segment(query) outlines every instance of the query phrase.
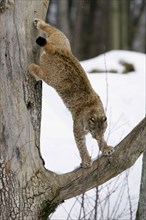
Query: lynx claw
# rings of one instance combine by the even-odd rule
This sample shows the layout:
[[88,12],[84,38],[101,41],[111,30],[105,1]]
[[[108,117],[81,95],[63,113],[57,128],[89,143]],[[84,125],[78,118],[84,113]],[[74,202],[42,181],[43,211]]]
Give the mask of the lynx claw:
[[111,156],[113,153],[114,152],[114,148],[112,146],[108,146],[108,148],[106,148],[103,152],[103,156]]

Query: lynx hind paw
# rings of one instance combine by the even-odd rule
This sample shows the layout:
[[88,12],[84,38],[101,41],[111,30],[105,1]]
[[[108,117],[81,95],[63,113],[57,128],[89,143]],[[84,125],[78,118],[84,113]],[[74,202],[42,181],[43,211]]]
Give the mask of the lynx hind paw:
[[33,23],[36,28],[38,28],[38,22],[40,21],[41,22],[43,20],[36,18],[35,18]]
[[115,149],[111,146],[108,146],[107,148],[103,150],[103,155],[106,156],[111,156],[113,154],[114,150]]

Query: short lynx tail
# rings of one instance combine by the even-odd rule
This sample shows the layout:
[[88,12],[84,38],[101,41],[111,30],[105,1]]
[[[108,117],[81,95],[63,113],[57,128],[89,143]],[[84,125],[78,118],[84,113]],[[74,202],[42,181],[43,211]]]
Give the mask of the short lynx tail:
[[47,44],[47,42],[45,38],[39,36],[36,40],[36,42],[38,45],[42,47]]

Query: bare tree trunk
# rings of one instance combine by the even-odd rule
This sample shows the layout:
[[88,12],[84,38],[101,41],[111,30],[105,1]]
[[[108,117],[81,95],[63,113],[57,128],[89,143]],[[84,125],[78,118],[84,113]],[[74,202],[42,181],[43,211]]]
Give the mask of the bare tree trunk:
[[112,48],[115,49],[119,49],[120,47],[120,1],[118,1],[112,0],[111,3],[111,13],[112,11],[111,16],[112,14],[111,19],[112,33],[111,31],[112,35]]
[[82,1],[75,1],[74,5],[76,5],[73,7],[76,7],[76,17],[74,23],[75,24],[73,30],[73,35],[72,42],[73,48],[72,46],[73,50],[72,48],[74,54],[80,59],[82,51],[82,42],[80,41],[81,37],[82,34],[81,34],[83,27],[82,29],[83,25],[83,19],[85,19],[85,14],[83,10],[82,11],[83,4],[84,6],[84,1],[80,0]]
[[[137,16],[137,17],[133,18],[133,21],[131,21],[132,25],[133,28],[131,29],[130,38],[131,39],[130,44],[131,48],[136,51],[145,53],[146,51],[146,1],[144,0],[142,0],[140,9],[138,10],[139,12]],[[134,17],[134,15],[132,16]]]
[[129,26],[129,18],[130,4],[130,0],[123,0],[118,2],[120,2],[120,18],[121,16],[120,21],[120,35],[121,47],[119,48],[126,50],[130,49],[129,48],[129,32],[128,34]]
[[[40,157],[39,143],[41,111],[41,83],[36,84],[36,83],[27,73],[28,64],[35,59],[38,60],[39,54],[36,46],[34,45],[37,32],[33,28],[32,24],[34,17],[38,17],[45,19],[48,4],[48,0],[38,1],[28,0],[24,1],[17,0],[13,1],[7,0],[9,1],[0,1],[0,25],[1,29],[0,34],[0,118],[1,116],[0,123],[0,219],[41,219],[41,211],[44,205],[46,187],[47,189],[47,197],[51,199],[53,192],[49,187],[48,183],[44,181],[50,175],[49,171],[45,177],[43,162]],[[35,47],[34,51],[31,50]]]
[[107,51],[109,49],[110,39],[109,35],[106,33],[109,33],[109,24],[108,22],[110,13],[109,9],[110,3],[110,1],[102,1],[96,0],[92,1],[84,0],[80,0],[78,1],[74,1],[74,6],[76,9],[76,13],[72,33],[73,31],[73,38],[72,42],[73,48],[73,53],[81,60],[93,57],[104,52],[105,52],[105,47]]
[[142,171],[141,182],[140,190],[140,194],[139,199],[137,212],[136,216],[136,220],[142,220],[146,219],[146,151],[143,155]]
[[58,25],[60,28],[65,34],[69,39],[70,34],[69,23],[69,19],[68,12],[69,14],[68,5],[69,4],[68,0],[65,0],[61,1],[57,1],[58,12],[57,15],[57,21]]
[[69,173],[59,175],[45,169],[40,154],[39,144],[40,132],[41,108],[41,84],[35,82],[33,78],[27,73],[27,66],[34,61],[37,62],[39,55],[37,45],[35,48],[35,38],[38,34],[38,31],[34,29],[32,24],[34,17],[45,18],[48,5],[48,0],[36,1],[32,0],[26,1],[17,0],[0,1],[0,25],[1,29],[0,34],[0,118],[1,116],[0,125],[0,219],[5,220],[13,219],[18,220],[25,219],[29,220],[46,219],[63,200],[71,198],[105,182],[132,165],[145,149],[146,143],[145,132],[146,134],[146,118],[116,147],[115,152],[111,158],[102,157],[94,162],[93,166],[89,169],[79,168]]

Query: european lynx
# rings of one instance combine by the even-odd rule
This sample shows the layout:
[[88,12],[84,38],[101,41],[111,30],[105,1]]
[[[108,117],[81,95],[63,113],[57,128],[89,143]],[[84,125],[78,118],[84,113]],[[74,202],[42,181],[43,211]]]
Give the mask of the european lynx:
[[113,148],[110,146],[108,146],[104,139],[104,133],[107,126],[107,119],[105,115],[102,103],[99,96],[95,92],[92,88],[90,83],[87,77],[85,72],[81,66],[79,62],[73,55],[70,48],[70,44],[67,38],[61,31],[39,19],[35,19],[34,22],[35,26],[40,30],[46,33],[47,38],[38,37],[36,41],[43,49],[45,53],[43,53],[40,59],[40,65],[32,64],[29,65],[29,70],[31,74],[40,79],[44,81],[49,85],[53,87],[58,93],[71,113],[72,115],[74,125],[73,128],[75,140],[81,157],[82,162],[81,166],[84,168],[90,167],[92,165],[91,158],[88,153],[85,141],[85,135],[90,132],[93,138],[94,138],[98,141],[99,147],[103,154],[110,156],[113,152]]

